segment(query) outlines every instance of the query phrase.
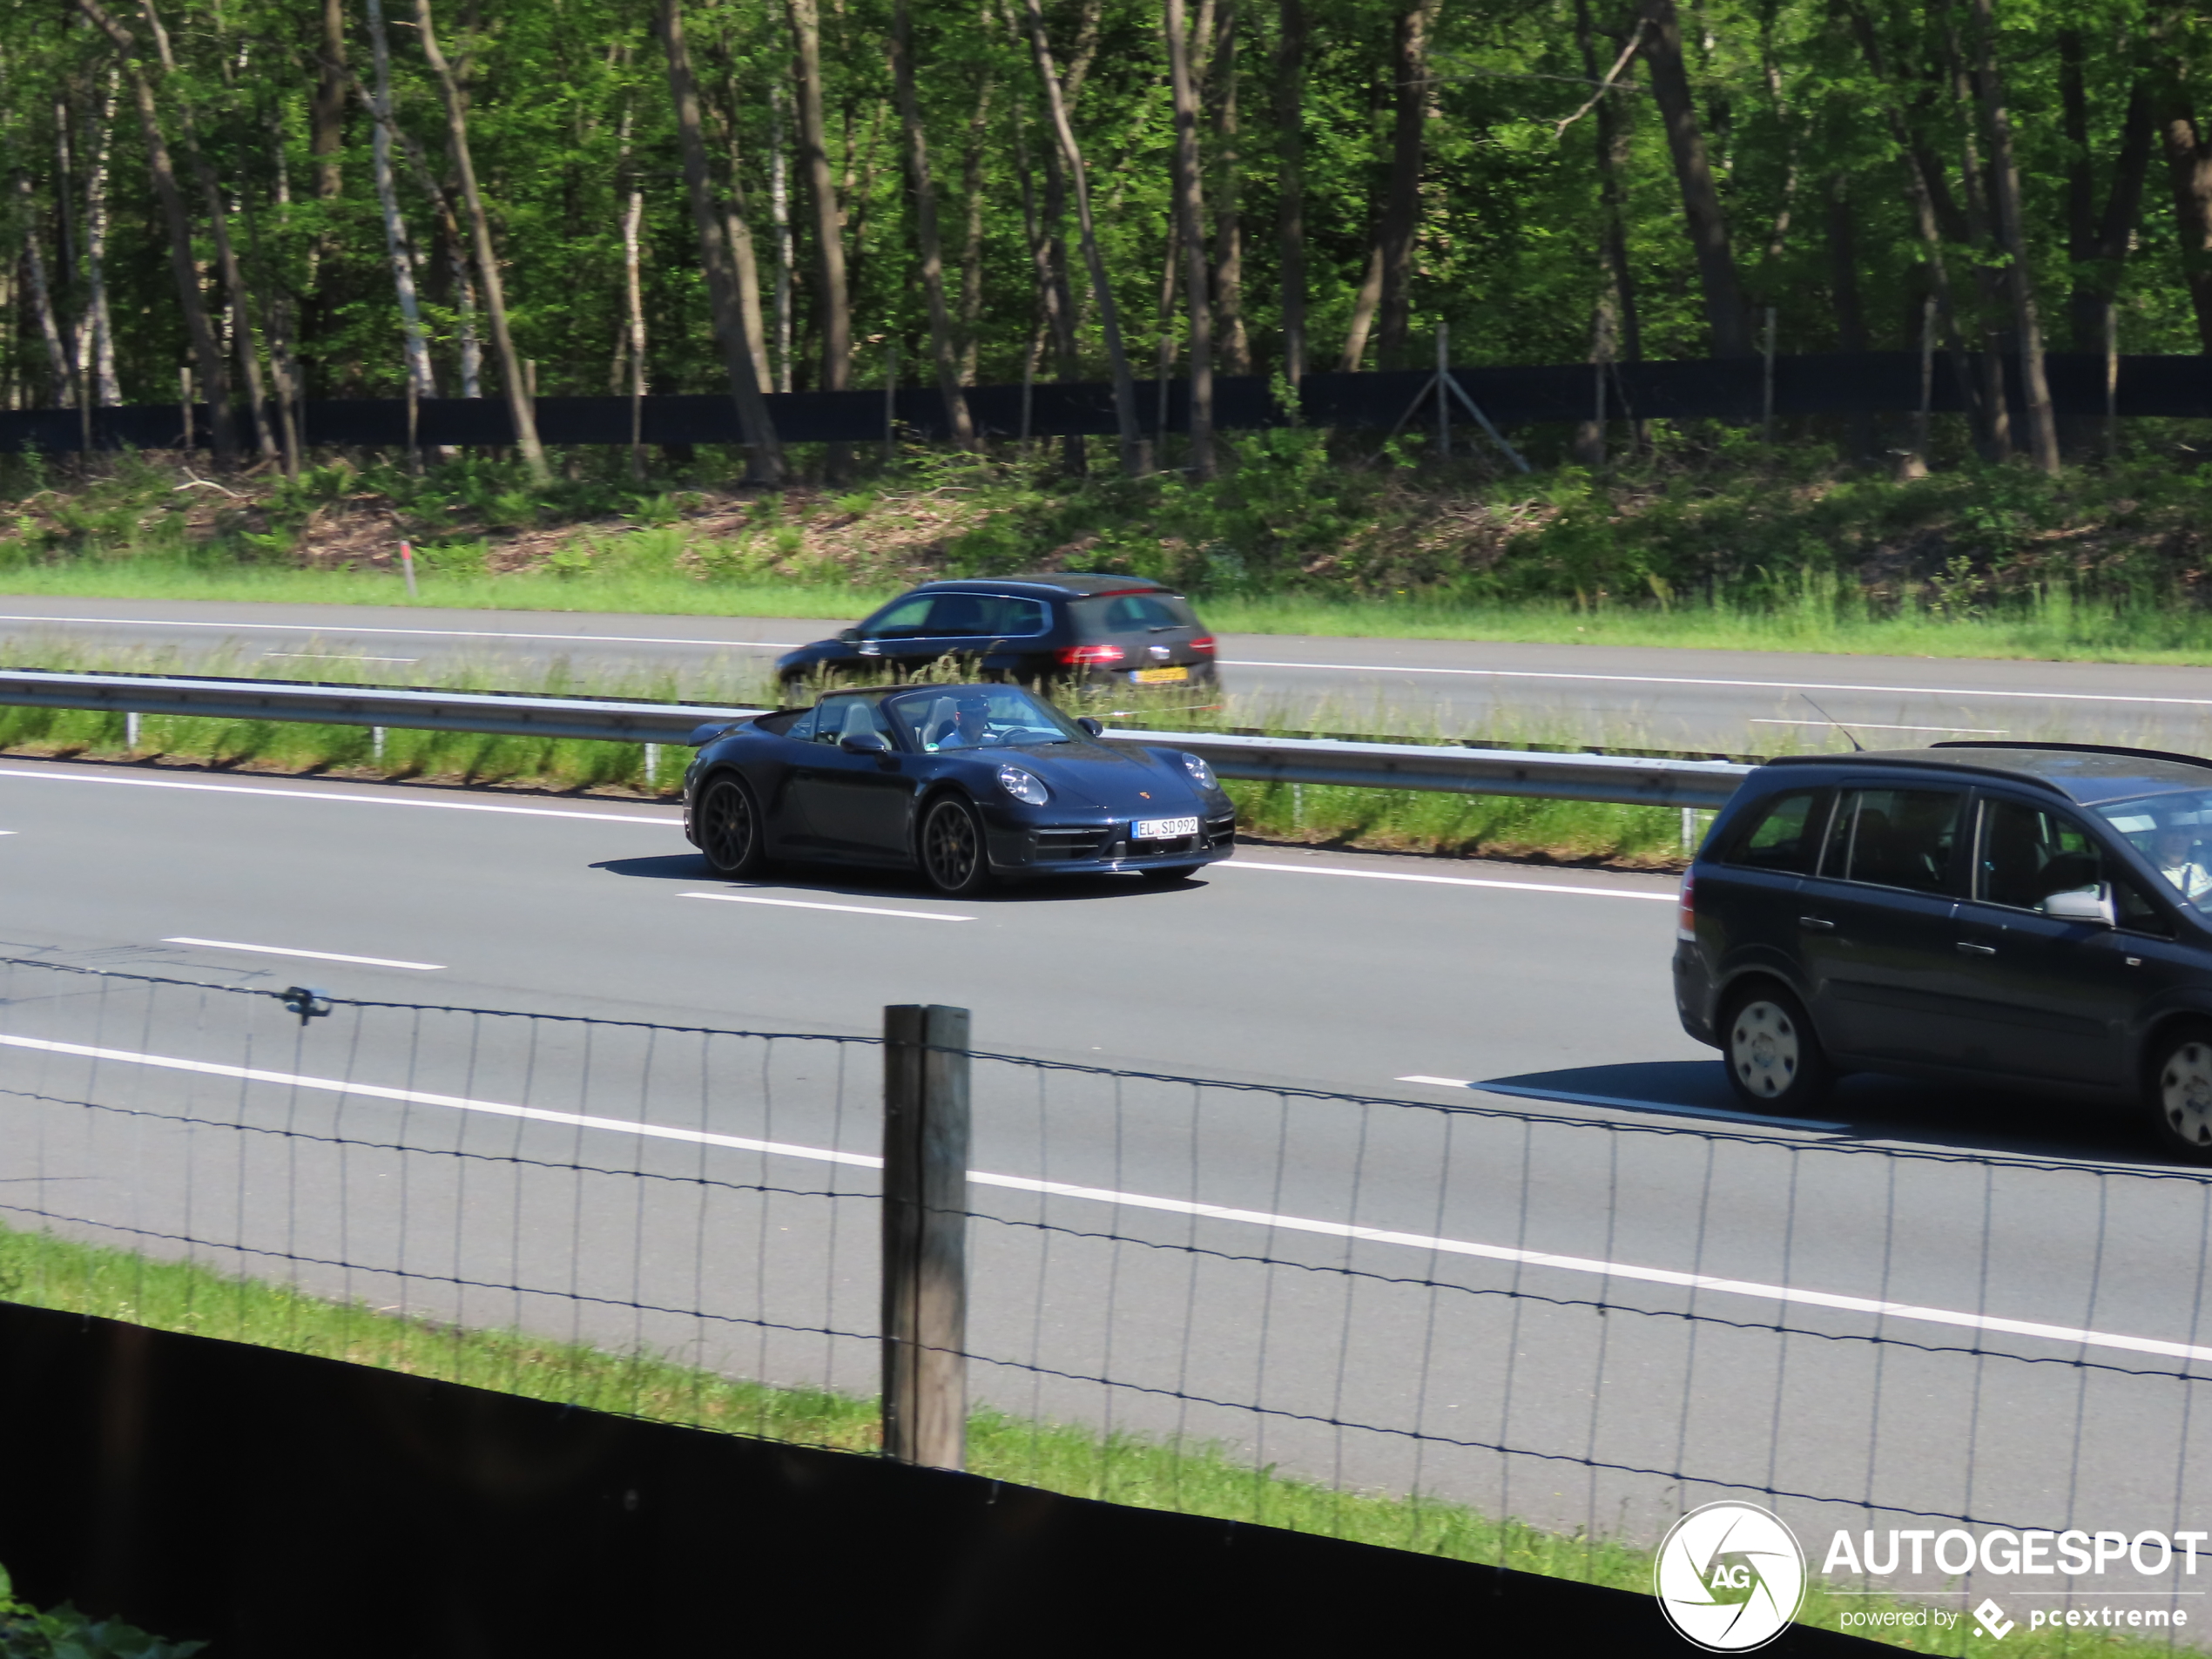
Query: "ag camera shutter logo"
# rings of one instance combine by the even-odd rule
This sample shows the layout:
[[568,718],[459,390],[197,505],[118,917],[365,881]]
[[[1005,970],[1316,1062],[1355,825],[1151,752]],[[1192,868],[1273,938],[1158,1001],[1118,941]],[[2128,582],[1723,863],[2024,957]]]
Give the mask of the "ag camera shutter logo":
[[1660,1545],[1654,1569],[1654,1591],[1669,1622],[1685,1640],[1710,1652],[1737,1653],[1754,1650],[1773,1641],[1793,1621],[1804,1598],[1807,1575],[1804,1556],[1794,1535],[1778,1516],[1758,1506],[1726,1501],[1703,1505],[1678,1519]]

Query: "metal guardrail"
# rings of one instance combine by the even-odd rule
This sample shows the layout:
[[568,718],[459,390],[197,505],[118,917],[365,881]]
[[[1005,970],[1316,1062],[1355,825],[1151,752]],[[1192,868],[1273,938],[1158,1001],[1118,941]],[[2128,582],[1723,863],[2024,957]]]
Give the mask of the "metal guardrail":
[[464,692],[239,678],[64,673],[0,669],[0,705],[133,713],[466,732],[500,736],[685,744],[702,724],[734,722],[766,711],[487,692]]
[[1464,748],[1453,746],[1145,732],[1120,729],[1108,732],[1109,740],[1172,746],[1201,756],[1223,777],[1285,783],[1379,787],[1710,809],[1724,806],[1752,766],[1742,763]]
[[[484,692],[464,692],[239,678],[170,677],[0,670],[0,705],[469,732],[493,735],[683,745],[764,710]],[[1114,728],[1103,733],[1109,742],[1177,748],[1203,757],[1224,778],[1285,783],[1408,789],[1709,809],[1723,806],[1752,767],[1743,763]]]

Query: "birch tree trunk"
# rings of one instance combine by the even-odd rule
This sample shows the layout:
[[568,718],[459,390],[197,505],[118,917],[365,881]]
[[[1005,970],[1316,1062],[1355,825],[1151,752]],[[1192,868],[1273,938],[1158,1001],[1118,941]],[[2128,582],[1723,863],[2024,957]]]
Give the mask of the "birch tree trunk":
[[1979,93],[1992,142],[1992,172],[2000,236],[2007,259],[2006,284],[2014,319],[2032,455],[2039,469],[2054,475],[2061,466],[2053,401],[2047,379],[2041,327],[2028,256],[2019,171],[2005,83],[1996,53],[1996,30],[1992,0],[1973,0],[1979,32]]
[[119,407],[123,401],[117,372],[113,329],[105,266],[110,225],[108,194],[110,150],[119,71],[111,69],[103,94],[96,125],[87,179],[86,233],[87,320],[90,325],[90,360],[80,371],[80,383],[90,382],[95,402],[106,407]]
[[1086,168],[1067,111],[1038,0],[1023,0],[1036,62],[1058,147],[1076,197],[1082,250],[1090,280],[1112,376],[1121,464],[1126,476],[1142,475],[1142,436],[1136,413],[1134,385],[1118,320],[1118,312],[1093,222]]
[[1202,482],[1213,476],[1211,329],[1204,234],[1204,209],[1197,135],[1198,110],[1191,75],[1184,0],[1165,0],[1164,28],[1173,99],[1177,226],[1184,251],[1190,359],[1189,473]]
[[374,80],[371,100],[373,173],[401,326],[403,358],[408,380],[419,400],[436,397],[435,375],[421,319],[415,274],[415,257],[406,222],[399,203],[392,158],[393,143],[388,44],[381,0],[365,0],[371,39]]
[[747,483],[771,488],[782,483],[784,465],[780,446],[756,374],[753,352],[745,325],[736,263],[728,241],[728,226],[713,198],[698,94],[685,38],[680,0],[660,0],[657,24],[664,45],[689,199],[701,252],[714,322],[748,459]]
[[52,385],[52,403],[56,408],[72,405],[78,395],[68,354],[57,318],[47,270],[37,239],[32,182],[27,172],[17,172],[17,192],[24,226],[24,255],[33,307],[46,350]]
[[1301,383],[1306,365],[1306,297],[1305,287],[1303,121],[1306,19],[1303,0],[1278,0],[1278,34],[1274,80],[1278,178],[1278,242],[1284,371],[1293,388]]
[[790,210],[787,152],[785,142],[784,91],[777,86],[771,94],[771,158],[770,179],[772,224],[776,250],[776,273],[774,300],[776,320],[776,390],[787,394],[792,390],[792,303],[794,252]]
[[1666,132],[1683,205],[1685,225],[1700,276],[1713,354],[1720,357],[1747,356],[1753,351],[1749,320],[1730,243],[1727,221],[1712,175],[1710,160],[1683,57],[1680,24],[1674,0],[1642,0],[1642,15],[1648,27],[1642,57]]
[[542,485],[550,482],[550,473],[536,428],[532,401],[525,386],[523,369],[512,341],[496,258],[467,138],[465,110],[457,80],[436,39],[428,0],[414,0],[414,10],[425,57],[439,85],[446,113],[449,140],[469,222],[469,231],[503,390],[516,437],[516,447],[533,481]]
[[135,37],[95,0],[75,0],[80,12],[112,43],[122,57],[148,152],[150,172],[169,239],[172,275],[201,383],[209,404],[211,441],[219,463],[234,464],[237,455],[237,435],[229,404],[230,384],[222,351],[202,300],[198,268],[192,254],[191,222],[163,130],[153,86],[138,56]]
[[[390,118],[388,91],[378,119],[379,130],[403,151],[416,182],[429,204],[436,221],[434,240],[442,239],[453,293],[461,398],[473,400],[481,396],[482,347],[476,326],[475,291],[468,260],[467,241],[447,193],[436,179],[421,147]],[[364,91],[361,97],[374,110],[377,101]]]
[[915,82],[910,0],[894,0],[892,51],[897,98],[906,137],[914,199],[915,231],[930,331],[933,365],[951,437],[962,449],[974,448],[975,432],[961,385],[960,367],[947,302],[935,197]]

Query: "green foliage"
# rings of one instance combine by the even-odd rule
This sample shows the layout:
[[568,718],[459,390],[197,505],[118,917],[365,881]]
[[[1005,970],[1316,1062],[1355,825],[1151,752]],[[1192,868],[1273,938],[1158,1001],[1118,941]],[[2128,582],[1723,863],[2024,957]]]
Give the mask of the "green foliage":
[[11,1581],[3,1566],[0,1566],[0,1659],[186,1659],[207,1648],[204,1641],[172,1642],[148,1635],[117,1616],[96,1621],[67,1603],[44,1614],[14,1598]]

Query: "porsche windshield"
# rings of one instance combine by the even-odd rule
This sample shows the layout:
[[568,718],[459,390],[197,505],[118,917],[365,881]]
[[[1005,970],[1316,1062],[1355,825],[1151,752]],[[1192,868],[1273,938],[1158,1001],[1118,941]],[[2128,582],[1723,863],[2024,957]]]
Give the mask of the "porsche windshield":
[[2180,895],[2202,908],[2212,907],[2212,791],[2179,791],[2101,805],[2094,809],[2152,863]]
[[886,699],[884,705],[908,744],[925,753],[967,748],[1066,743],[1078,740],[1081,734],[1055,711],[1012,686],[963,686],[940,690],[923,689]]

